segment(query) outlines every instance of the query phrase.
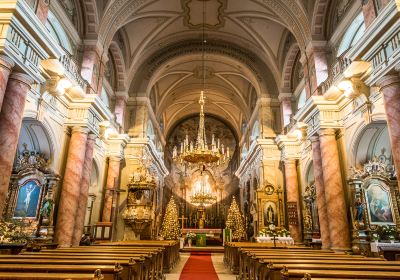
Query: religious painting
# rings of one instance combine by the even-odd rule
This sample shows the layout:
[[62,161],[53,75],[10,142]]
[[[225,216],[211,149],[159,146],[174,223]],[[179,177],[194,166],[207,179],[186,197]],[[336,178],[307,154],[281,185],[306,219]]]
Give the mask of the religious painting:
[[36,218],[39,206],[41,190],[41,188],[36,180],[28,180],[19,188],[14,214],[14,218]]
[[390,190],[383,185],[382,184],[372,183],[365,190],[365,196],[367,204],[368,210],[368,214],[371,224],[394,224],[393,212],[392,205]]
[[263,207],[263,221],[264,227],[268,227],[271,224],[275,224],[273,225],[278,226],[278,212],[276,203],[272,201],[265,201]]

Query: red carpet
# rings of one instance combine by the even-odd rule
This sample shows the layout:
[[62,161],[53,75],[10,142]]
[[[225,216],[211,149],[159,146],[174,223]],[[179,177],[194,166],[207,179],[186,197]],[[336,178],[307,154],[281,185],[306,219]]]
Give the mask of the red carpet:
[[180,276],[180,280],[217,280],[219,279],[215,271],[214,267],[212,263],[211,254],[207,253],[191,253],[189,258],[184,267]]

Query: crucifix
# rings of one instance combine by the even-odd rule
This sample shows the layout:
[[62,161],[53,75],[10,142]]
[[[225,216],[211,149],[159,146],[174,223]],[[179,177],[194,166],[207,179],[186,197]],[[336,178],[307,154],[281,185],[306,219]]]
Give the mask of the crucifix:
[[182,224],[182,231],[184,228],[184,224],[185,220],[189,219],[187,218],[185,218],[183,213],[180,219],[179,217],[178,219],[181,220]]

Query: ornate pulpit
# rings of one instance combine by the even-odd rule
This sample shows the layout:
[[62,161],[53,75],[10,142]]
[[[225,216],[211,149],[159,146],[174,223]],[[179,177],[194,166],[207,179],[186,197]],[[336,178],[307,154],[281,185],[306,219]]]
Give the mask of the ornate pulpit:
[[[149,228],[150,228],[154,219],[154,194],[156,190],[156,183],[154,179],[147,171],[147,169],[143,167],[138,169],[133,175],[128,184],[128,188],[127,205],[122,214],[125,224],[130,227],[135,234],[136,238],[146,231],[150,232]],[[125,239],[129,239],[126,234]]]

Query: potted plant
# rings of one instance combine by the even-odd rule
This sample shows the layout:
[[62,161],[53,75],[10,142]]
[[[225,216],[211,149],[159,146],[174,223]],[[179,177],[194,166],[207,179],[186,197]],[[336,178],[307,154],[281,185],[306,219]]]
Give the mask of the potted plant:
[[188,240],[188,246],[191,247],[192,245],[192,239],[193,241],[196,237],[196,234],[192,232],[188,232],[186,235],[186,237]]
[[374,242],[378,242],[380,237],[378,233],[377,232],[373,232],[371,235],[371,241]]
[[384,236],[393,243],[396,238],[395,239],[396,234],[396,230],[394,226],[389,226],[385,225],[381,227],[381,231]]

